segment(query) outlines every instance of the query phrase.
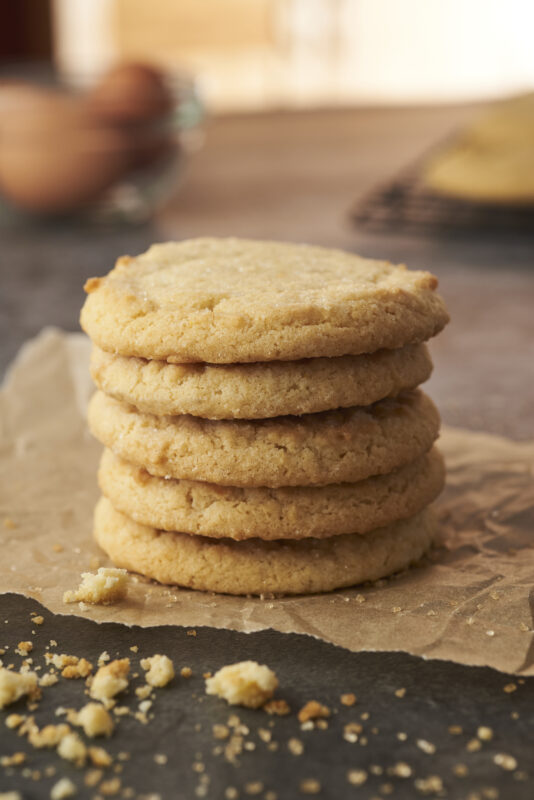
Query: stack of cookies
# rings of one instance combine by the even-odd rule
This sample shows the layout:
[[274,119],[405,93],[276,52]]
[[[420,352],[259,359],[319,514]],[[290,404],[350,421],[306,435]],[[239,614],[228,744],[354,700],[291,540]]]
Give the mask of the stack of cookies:
[[429,505],[443,488],[443,460],[433,445],[439,433],[439,416],[431,400],[416,387],[429,377],[432,366],[424,341],[442,329],[449,319],[432,275],[334,250],[279,243],[208,238],[153,246],[139,258],[122,257],[107,277],[90,279],[80,322],[93,341],[91,373],[99,389],[89,407],[90,430],[106,446],[98,473],[102,495],[95,512],[95,538],[115,564],[168,584],[234,594],[293,594],[326,591],[384,577],[409,566],[431,548],[437,527]]

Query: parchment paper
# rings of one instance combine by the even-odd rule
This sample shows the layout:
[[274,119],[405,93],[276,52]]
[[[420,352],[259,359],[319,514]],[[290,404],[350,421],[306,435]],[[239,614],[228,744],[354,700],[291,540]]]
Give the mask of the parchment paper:
[[215,626],[249,632],[268,628],[311,635],[352,650],[403,651],[428,658],[447,659],[469,665],[485,665],[520,675],[534,674],[533,612],[534,608],[534,442],[516,443],[499,437],[446,428],[440,442],[448,463],[448,486],[438,505],[447,543],[424,565],[374,585],[317,596],[270,600],[228,597],[159,586],[139,578],[133,579],[127,600],[118,605],[81,608],[61,602],[64,589],[78,587],[80,572],[108,563],[91,539],[91,510],[97,498],[96,473],[100,447],[89,435],[84,421],[86,404],[92,390],[88,372],[89,342],[82,336],[48,329],[24,347],[8,373],[0,401],[0,592],[16,592],[35,598],[55,613],[84,615],[95,620],[143,625]]

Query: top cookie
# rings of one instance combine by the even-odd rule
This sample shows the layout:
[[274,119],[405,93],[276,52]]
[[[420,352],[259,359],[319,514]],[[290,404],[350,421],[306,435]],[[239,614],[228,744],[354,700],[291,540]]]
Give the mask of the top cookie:
[[178,363],[196,362],[227,363],[280,360],[367,353],[423,341],[439,332],[449,319],[442,299],[435,293],[437,279],[429,273],[364,258],[340,251],[301,245],[233,239],[205,238],[180,242],[155,245],[137,258],[122,257],[107,277],[89,279],[85,288],[89,295],[81,312],[81,326],[102,349],[117,354]]

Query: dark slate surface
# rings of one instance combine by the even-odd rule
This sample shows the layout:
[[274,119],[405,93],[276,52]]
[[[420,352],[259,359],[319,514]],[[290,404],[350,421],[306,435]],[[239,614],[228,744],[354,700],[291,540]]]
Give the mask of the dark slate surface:
[[[209,777],[207,798],[223,798],[228,786],[238,790],[239,798],[262,797],[274,790],[280,799],[310,796],[300,790],[301,780],[314,779],[321,783],[321,798],[411,798],[425,795],[414,786],[416,779],[440,776],[443,783],[442,797],[530,800],[532,768],[532,738],[534,734],[534,681],[515,681],[516,692],[502,691],[511,679],[494,671],[423,660],[400,654],[353,654],[307,637],[264,632],[249,635],[199,628],[196,637],[179,628],[131,629],[115,624],[100,625],[83,619],[53,617],[35,602],[10,595],[1,599],[0,647],[10,646],[3,660],[19,664],[22,657],[9,654],[21,638],[34,640],[33,663],[40,664],[50,639],[58,641],[56,651],[85,656],[94,663],[104,649],[113,657],[132,657],[132,671],[139,671],[139,659],[161,651],[171,656],[177,667],[190,666],[194,675],[189,679],[177,678],[169,687],[157,690],[152,719],[147,726],[130,717],[121,717],[111,740],[98,740],[115,758],[120,751],[131,754],[120,776],[123,787],[134,787],[137,796],[171,799],[198,797],[201,775]],[[249,657],[274,667],[281,685],[278,695],[288,701],[294,712],[286,717],[271,717],[264,712],[228,707],[224,701],[205,695],[203,673]],[[26,800],[46,798],[57,777],[67,775],[79,786],[79,798],[92,798],[99,793],[82,785],[84,772],[62,760],[51,750],[33,750],[12,731],[0,727],[0,753],[28,752],[28,768],[39,771],[53,764],[57,775],[37,781],[22,776],[20,767],[2,771],[0,790],[18,789]],[[53,711],[58,705],[79,708],[85,701],[82,682],[62,680],[46,690],[35,719],[40,725],[58,720]],[[254,750],[245,750],[234,765],[212,750],[222,743],[213,737],[212,724],[225,724],[233,712],[249,730],[243,741],[255,744]],[[316,699],[333,709],[327,730],[301,731],[295,713],[309,699]],[[493,728],[493,738],[473,753],[466,749],[481,724]],[[345,742],[342,728],[350,722],[360,722],[366,742]],[[349,769],[364,769],[370,774],[363,787],[350,786],[346,776]],[[506,771],[492,760],[499,753],[515,756],[518,763],[516,771]],[[273,753],[258,735],[258,728],[268,729],[279,748]],[[400,762],[409,765],[413,775],[405,778],[387,773]],[[286,744],[294,736],[304,744],[304,754],[295,757]],[[342,692],[354,692],[358,702],[350,708],[339,703]],[[415,744],[420,738],[436,746],[435,754],[426,754]],[[32,610],[46,617],[43,626],[31,625]],[[124,704],[137,708],[134,691],[124,694]],[[461,763],[468,768],[468,776],[458,778],[453,770]],[[260,781],[264,788],[253,796],[246,785]],[[169,756],[165,767],[154,763],[154,753]],[[8,710],[24,714],[25,706],[22,700]],[[450,725],[462,726],[463,732],[454,736],[447,730]],[[371,775],[372,766],[382,768],[382,775]],[[395,695],[396,689],[407,689],[403,699]],[[194,763],[205,765],[202,773],[195,771]],[[406,734],[406,741],[399,741],[397,733]],[[130,646],[138,646],[138,654],[131,653]],[[107,769],[105,779],[114,773]]]

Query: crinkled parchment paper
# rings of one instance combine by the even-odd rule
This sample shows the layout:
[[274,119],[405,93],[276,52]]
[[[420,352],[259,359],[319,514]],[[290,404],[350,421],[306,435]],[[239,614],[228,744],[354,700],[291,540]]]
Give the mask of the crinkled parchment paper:
[[521,675],[534,674],[533,612],[534,608],[534,443],[517,443],[494,436],[445,428],[440,442],[448,463],[448,487],[437,505],[448,542],[430,561],[388,581],[326,595],[270,600],[228,597],[160,586],[141,579],[133,580],[128,600],[116,606],[80,608],[62,603],[63,590],[78,586],[80,573],[107,561],[91,539],[92,508],[98,495],[95,476],[100,448],[88,433],[83,416],[91,388],[88,372],[89,342],[82,336],[47,330],[24,347],[9,372],[0,399],[0,592],[16,592],[35,598],[54,612],[145,626],[166,624],[224,627],[246,632],[269,628],[312,635],[351,650],[398,650],[429,658],[447,659],[470,665],[485,665]]

